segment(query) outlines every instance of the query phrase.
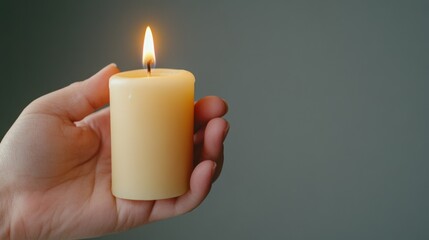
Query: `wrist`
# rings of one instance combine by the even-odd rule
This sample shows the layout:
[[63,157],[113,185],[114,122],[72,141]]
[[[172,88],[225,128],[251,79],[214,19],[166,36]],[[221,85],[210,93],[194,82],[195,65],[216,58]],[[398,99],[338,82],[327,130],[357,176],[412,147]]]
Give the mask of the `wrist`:
[[[6,181],[4,172],[2,172],[0,167],[0,239],[10,239],[11,223],[11,195]],[[1,156],[0,156],[0,165],[2,164],[1,159],[2,161]],[[1,148],[0,150],[0,155],[1,155]]]
[[0,239],[10,239],[10,227],[11,223],[10,219],[11,217],[10,213],[11,205],[10,196],[7,190],[0,184]]

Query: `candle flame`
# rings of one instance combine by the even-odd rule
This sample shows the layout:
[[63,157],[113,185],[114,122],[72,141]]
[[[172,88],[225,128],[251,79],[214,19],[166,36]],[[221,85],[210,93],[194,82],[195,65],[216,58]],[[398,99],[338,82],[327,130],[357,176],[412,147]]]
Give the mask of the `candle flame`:
[[142,59],[143,67],[147,67],[149,72],[150,72],[150,68],[154,66],[156,62],[155,54],[153,37],[152,32],[149,26],[146,29],[144,41],[143,46],[143,55]]

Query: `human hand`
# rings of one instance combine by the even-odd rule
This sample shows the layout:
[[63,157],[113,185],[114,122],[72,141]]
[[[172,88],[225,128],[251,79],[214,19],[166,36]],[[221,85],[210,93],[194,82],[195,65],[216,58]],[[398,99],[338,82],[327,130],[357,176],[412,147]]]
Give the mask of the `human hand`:
[[109,77],[118,72],[117,66],[112,63],[87,80],[75,83],[67,87],[41,97],[33,102],[23,111],[1,142],[0,149],[0,238],[23,239],[55,239],[91,237],[124,230],[151,222],[176,216],[190,211],[199,205],[210,191],[211,183],[220,173],[223,162],[223,142],[229,127],[228,122],[221,117],[227,112],[227,104],[218,97],[206,97],[195,103],[194,161],[195,165],[190,181],[190,190],[185,194],[177,198],[153,201],[138,201],[115,198],[111,192],[110,108],[95,111],[109,102],[108,81]]

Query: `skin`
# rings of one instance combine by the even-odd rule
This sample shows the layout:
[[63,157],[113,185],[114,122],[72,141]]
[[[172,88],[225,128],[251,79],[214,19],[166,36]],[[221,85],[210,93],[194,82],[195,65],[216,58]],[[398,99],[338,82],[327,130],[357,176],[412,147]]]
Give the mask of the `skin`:
[[112,63],[87,80],[75,83],[69,86],[41,97],[27,106],[0,143],[0,239],[70,239],[92,237],[125,230],[152,222],[184,214],[196,208],[205,198],[209,192],[213,181],[219,176],[223,162],[223,143],[229,128],[228,122],[221,117],[227,113],[227,104],[221,98],[213,96],[203,98],[195,103],[194,168],[190,181],[190,190],[185,194],[177,198],[153,201],[137,201],[115,198],[111,192],[110,108],[96,111],[108,103],[108,78],[120,70]]

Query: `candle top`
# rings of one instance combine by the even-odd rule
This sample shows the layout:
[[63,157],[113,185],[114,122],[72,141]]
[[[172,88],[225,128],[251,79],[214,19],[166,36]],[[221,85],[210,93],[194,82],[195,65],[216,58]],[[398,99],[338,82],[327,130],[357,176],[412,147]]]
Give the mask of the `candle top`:
[[179,69],[175,69],[155,68],[157,69],[152,69],[152,73],[148,73],[145,69],[141,69],[121,72],[114,75],[110,78],[110,85],[115,84],[120,84],[118,85],[127,84],[131,84],[148,83],[155,84],[157,83],[162,84],[166,83],[173,84],[183,82],[191,82],[192,84],[196,81],[194,75],[190,72],[185,70]]
[[121,72],[114,75],[120,78],[153,78],[170,76],[186,74],[188,73],[191,74],[191,73],[185,70],[179,69],[177,69],[155,68],[157,69],[152,69],[152,73],[149,73],[144,69],[133,70]]

